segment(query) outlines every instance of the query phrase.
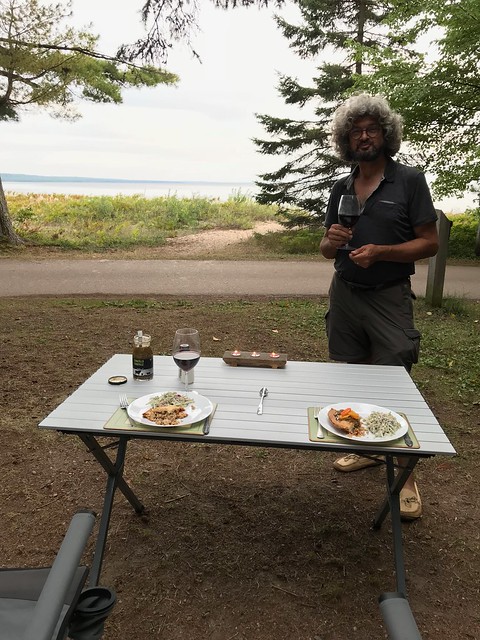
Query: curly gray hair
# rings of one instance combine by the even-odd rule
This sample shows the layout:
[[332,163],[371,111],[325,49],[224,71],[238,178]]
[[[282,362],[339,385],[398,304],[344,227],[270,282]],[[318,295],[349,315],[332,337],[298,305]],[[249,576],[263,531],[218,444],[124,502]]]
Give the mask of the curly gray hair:
[[349,133],[353,126],[354,121],[369,116],[377,120],[383,131],[385,145],[384,149],[387,156],[393,157],[399,150],[402,137],[402,118],[399,114],[392,110],[385,98],[362,93],[350,97],[335,111],[332,122],[332,143],[335,151],[341,159],[348,162],[352,160],[352,153],[350,148]]

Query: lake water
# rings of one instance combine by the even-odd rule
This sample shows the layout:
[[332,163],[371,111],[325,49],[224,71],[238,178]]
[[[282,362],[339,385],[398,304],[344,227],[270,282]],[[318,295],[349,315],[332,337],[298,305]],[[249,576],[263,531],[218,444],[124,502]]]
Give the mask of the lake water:
[[35,181],[27,182],[21,181],[15,182],[3,181],[4,191],[13,193],[58,194],[95,196],[138,195],[145,198],[151,198],[165,196],[175,196],[179,198],[190,198],[194,197],[213,198],[224,201],[231,197],[239,194],[252,197],[259,191],[254,183],[237,183],[169,182],[160,183],[138,182],[91,182]]

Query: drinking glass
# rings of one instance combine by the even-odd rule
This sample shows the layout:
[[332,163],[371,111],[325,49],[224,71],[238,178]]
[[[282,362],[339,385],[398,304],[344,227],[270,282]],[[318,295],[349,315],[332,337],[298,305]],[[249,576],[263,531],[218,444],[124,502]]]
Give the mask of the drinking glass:
[[188,374],[197,364],[200,358],[201,353],[200,346],[200,338],[198,330],[190,328],[183,328],[176,331],[173,343],[172,353],[174,361],[180,370],[184,372],[184,376],[185,390],[188,391]]
[[[343,226],[352,229],[361,215],[361,209],[359,200],[356,195],[342,195],[340,199],[338,210],[338,220]],[[338,248],[348,250],[355,249],[348,243]]]

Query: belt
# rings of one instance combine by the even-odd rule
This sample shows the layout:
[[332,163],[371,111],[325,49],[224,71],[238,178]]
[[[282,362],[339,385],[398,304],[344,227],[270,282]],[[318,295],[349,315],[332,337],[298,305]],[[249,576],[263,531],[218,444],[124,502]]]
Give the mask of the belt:
[[337,276],[348,286],[353,289],[359,290],[370,291],[377,291],[382,290],[402,284],[411,284],[410,277],[404,277],[385,282],[377,285],[370,285],[359,283],[354,283],[346,280],[337,272]]

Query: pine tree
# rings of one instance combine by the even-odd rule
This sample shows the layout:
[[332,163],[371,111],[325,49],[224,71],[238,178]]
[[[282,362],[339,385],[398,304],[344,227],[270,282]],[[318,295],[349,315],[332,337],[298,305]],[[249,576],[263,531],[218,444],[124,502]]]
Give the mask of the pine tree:
[[[175,83],[178,78],[165,70],[151,66],[141,66],[99,53],[96,49],[98,37],[86,31],[78,31],[63,23],[70,17],[69,4],[46,5],[36,0],[0,0],[0,122],[8,120],[18,120],[20,112],[31,109],[43,109],[56,117],[74,119],[79,116],[77,104],[79,98],[88,101],[118,104],[122,102],[122,90],[129,87],[141,87]],[[18,245],[23,242],[13,228],[2,184],[0,179],[0,242]]]
[[267,140],[254,139],[261,153],[271,155],[287,154],[289,158],[285,165],[274,171],[261,175],[256,183],[261,190],[257,198],[260,203],[273,203],[279,205],[287,227],[300,226],[317,227],[321,225],[330,190],[340,173],[349,169],[331,152],[329,126],[333,112],[348,90],[352,88],[354,75],[362,75],[364,68],[361,53],[364,47],[370,47],[383,38],[381,23],[389,8],[389,3],[373,0],[299,0],[298,5],[301,13],[302,23],[295,26],[278,17],[276,21],[290,45],[301,57],[343,57],[342,62],[322,62],[318,68],[319,72],[312,87],[301,86],[295,78],[281,76],[279,91],[287,104],[297,105],[300,109],[309,104],[315,105],[313,120],[296,120],[265,115],[256,116],[271,137]]
[[[146,35],[135,42],[121,45],[117,53],[118,57],[132,61],[140,60],[149,63],[167,62],[169,52],[178,41],[184,43],[197,60],[201,57],[193,47],[192,36],[198,29],[198,21],[201,4],[198,0],[142,0],[140,13],[142,21],[145,27]],[[279,7],[283,6],[286,0],[209,0],[218,9],[230,10],[239,7],[252,7],[265,8],[270,6]]]

